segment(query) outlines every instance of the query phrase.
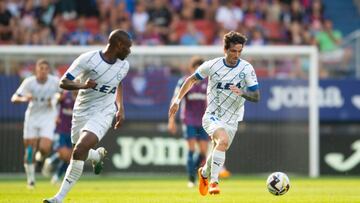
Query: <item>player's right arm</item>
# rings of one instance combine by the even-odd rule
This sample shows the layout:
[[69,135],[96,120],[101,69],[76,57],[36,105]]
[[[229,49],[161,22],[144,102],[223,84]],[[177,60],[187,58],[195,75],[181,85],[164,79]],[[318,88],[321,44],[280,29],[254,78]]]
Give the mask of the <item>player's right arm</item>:
[[185,95],[192,87],[194,84],[203,79],[204,79],[209,76],[210,68],[213,64],[213,61],[207,61],[198,67],[198,68],[195,72],[195,73],[188,77],[183,84],[179,90],[178,94],[174,97],[171,105],[169,111],[168,116],[169,118],[174,117],[179,108],[179,104],[181,100]]
[[93,88],[96,86],[96,82],[94,80],[88,79],[84,83],[78,82],[78,81],[74,79],[82,73],[90,71],[85,61],[87,60],[87,54],[82,54],[84,55],[79,56],[71,65],[68,70],[67,70],[63,76],[60,81],[60,88],[68,90],[73,90],[86,89]]
[[[175,116],[173,116],[168,118],[168,130],[170,133],[171,134],[175,135],[177,131],[176,119]],[[184,82],[185,77],[181,77],[183,78],[180,78],[178,82],[174,91],[172,99],[170,105],[172,104],[178,94],[180,89]]]
[[32,96],[29,89],[29,84],[30,80],[29,79],[25,79],[21,84],[17,90],[12,96],[11,98],[11,102],[16,104],[19,103],[24,103],[28,102],[32,100]]
[[193,74],[186,79],[184,83],[181,87],[177,95],[173,98],[172,103],[169,110],[169,119],[172,119],[178,110],[179,108],[179,104],[181,100],[187,92],[191,89],[193,85],[199,81],[199,79]]

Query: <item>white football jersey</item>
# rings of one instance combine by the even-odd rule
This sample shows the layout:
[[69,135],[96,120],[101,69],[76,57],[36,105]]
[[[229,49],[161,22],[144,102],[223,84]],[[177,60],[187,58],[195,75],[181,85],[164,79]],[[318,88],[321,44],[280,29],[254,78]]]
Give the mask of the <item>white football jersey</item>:
[[78,78],[83,84],[88,79],[94,80],[97,84],[96,88],[84,89],[79,90],[74,106],[74,110],[73,112],[74,116],[86,116],[93,115],[94,112],[116,112],[116,107],[115,103],[116,95],[116,89],[120,83],[127,74],[129,69],[129,61],[117,59],[115,63],[112,64],[104,60],[101,51],[98,50],[87,52],[81,55],[74,61],[66,72],[64,76],[65,77],[71,80]]
[[207,106],[206,113],[215,115],[224,122],[232,125],[242,120],[244,112],[244,105],[245,99],[242,97],[237,95],[230,90],[230,85],[234,85],[245,91],[252,91],[258,89],[258,83],[255,71],[250,63],[243,59],[239,59],[237,64],[232,67],[226,66],[224,57],[220,57],[205,62],[200,66],[195,73],[195,76],[199,79],[203,79],[209,76],[209,80],[207,90]]
[[[45,120],[55,119],[57,114],[55,103],[55,94],[60,91],[59,84],[59,80],[56,76],[48,75],[47,81],[43,84],[38,82],[35,76],[31,76],[25,79],[17,90],[16,94],[24,96],[30,94],[32,95],[32,99],[29,103],[27,109],[25,113],[25,122],[29,121],[36,122],[40,127]],[[49,100],[50,100],[52,105],[49,105]]]

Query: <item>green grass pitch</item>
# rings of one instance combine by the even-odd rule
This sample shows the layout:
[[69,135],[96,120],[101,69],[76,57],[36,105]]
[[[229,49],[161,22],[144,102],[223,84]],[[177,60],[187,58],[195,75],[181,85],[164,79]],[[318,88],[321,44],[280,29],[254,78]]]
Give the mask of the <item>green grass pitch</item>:
[[[300,177],[290,177],[291,185],[289,192],[282,196],[274,196],[269,193],[265,186],[266,176],[233,176],[226,180],[222,180],[220,184],[221,194],[214,196],[200,196],[195,188],[190,189],[186,187],[186,182],[185,177],[162,177],[158,175],[145,177],[133,176],[94,176],[86,173],[75,186],[66,198],[64,202],[80,203],[106,203],[110,202],[133,203],[216,203],[224,202],[227,203],[334,203],[360,203],[360,177],[354,177],[345,178],[335,177],[328,177],[316,179],[312,179]],[[26,188],[24,178],[0,177],[0,202],[14,203],[29,202],[41,202],[44,197],[50,197],[56,193],[59,186],[51,185],[48,180],[44,179],[37,181],[36,189],[30,191]]]

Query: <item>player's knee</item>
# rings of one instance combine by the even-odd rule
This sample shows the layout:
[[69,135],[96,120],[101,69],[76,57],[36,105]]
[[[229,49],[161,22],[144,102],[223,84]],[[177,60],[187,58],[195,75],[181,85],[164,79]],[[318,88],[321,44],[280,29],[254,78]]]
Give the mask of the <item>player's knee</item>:
[[73,154],[72,156],[74,160],[85,160],[88,152],[89,150],[89,149],[86,145],[79,143],[80,144],[76,144],[74,150],[73,149]]
[[227,135],[225,134],[223,134],[220,136],[219,137],[218,147],[219,147],[224,150],[227,150],[229,145],[229,139]]

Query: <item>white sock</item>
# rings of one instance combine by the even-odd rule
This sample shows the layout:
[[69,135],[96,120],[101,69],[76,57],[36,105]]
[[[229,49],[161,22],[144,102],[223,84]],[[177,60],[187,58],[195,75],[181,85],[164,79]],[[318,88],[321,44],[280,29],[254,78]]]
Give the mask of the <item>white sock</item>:
[[101,161],[100,160],[100,155],[96,150],[92,149],[90,149],[88,153],[88,157],[87,157],[86,161],[89,160],[97,162]]
[[62,201],[70,190],[75,184],[78,180],[82,174],[83,171],[84,161],[80,160],[73,160],[71,159],[65,175],[61,186],[59,191],[58,192],[55,196],[56,199]]
[[27,164],[29,163],[24,163],[24,166],[27,178],[27,182],[28,184],[32,182],[35,182],[35,165],[33,163]]
[[213,160],[211,164],[211,178],[210,182],[218,182],[218,177],[223,165],[224,165],[225,159],[225,151],[219,151],[215,149],[212,155],[212,160]]
[[202,175],[204,178],[207,178],[210,173],[212,160],[212,154],[210,153],[207,158],[205,165],[203,166]]

